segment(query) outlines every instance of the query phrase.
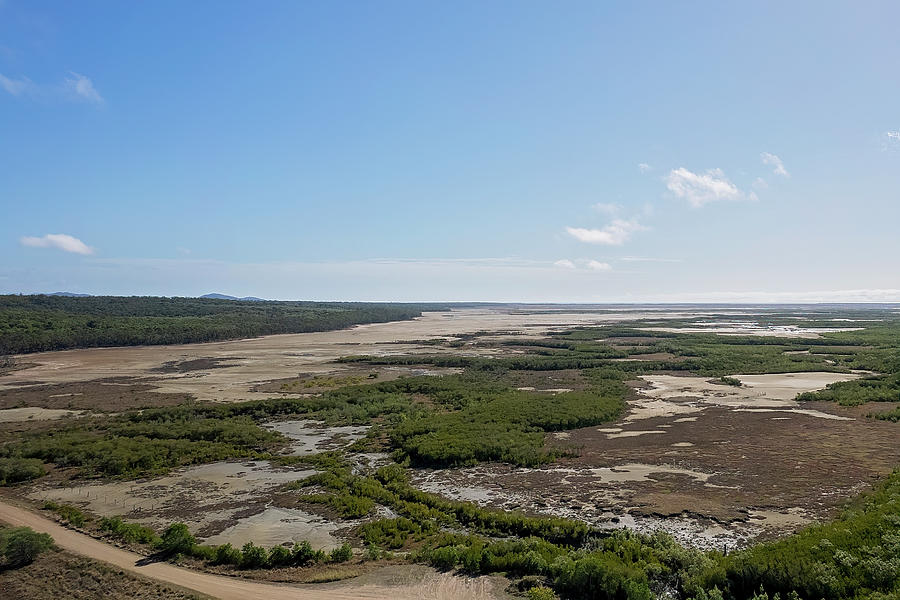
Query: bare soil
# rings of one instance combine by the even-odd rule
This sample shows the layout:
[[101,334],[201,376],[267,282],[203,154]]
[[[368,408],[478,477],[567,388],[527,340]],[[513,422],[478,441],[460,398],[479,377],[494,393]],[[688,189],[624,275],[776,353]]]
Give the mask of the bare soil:
[[24,407],[34,407],[50,409],[109,411],[114,412],[150,407],[169,406],[180,404],[191,398],[190,394],[180,393],[162,393],[155,390],[155,385],[140,377],[111,377],[107,378],[58,383],[36,384],[28,382],[18,386],[13,385],[3,386],[8,378],[0,379],[0,409]]

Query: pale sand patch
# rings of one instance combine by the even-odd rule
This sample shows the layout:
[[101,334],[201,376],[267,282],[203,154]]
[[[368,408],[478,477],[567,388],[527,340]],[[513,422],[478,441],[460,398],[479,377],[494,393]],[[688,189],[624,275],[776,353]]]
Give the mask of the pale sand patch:
[[[134,513],[129,519],[158,528],[165,528],[175,519],[184,522],[195,532],[214,523],[226,521],[242,509],[279,486],[312,475],[315,471],[276,468],[266,461],[218,462],[186,468],[161,477],[135,481],[115,481],[98,484],[83,484],[71,487],[54,487],[36,486],[28,496],[36,500],[50,500],[82,506],[97,514],[105,516],[121,516]],[[184,514],[184,506],[194,507],[190,514]]]
[[731,323],[699,323],[695,326],[683,327],[638,327],[639,330],[673,333],[713,333],[721,335],[740,335],[795,338],[821,338],[821,334],[826,333],[861,330],[861,327],[835,328],[807,328],[791,325],[762,325],[758,323],[746,322],[735,322]]
[[0,423],[20,422],[32,420],[36,421],[47,420],[54,420],[69,417],[73,417],[81,415],[85,411],[76,411],[64,409],[50,409],[34,407],[20,407],[0,410]]
[[341,541],[331,534],[336,530],[347,525],[330,522],[321,517],[296,509],[270,507],[257,514],[241,519],[234,525],[213,536],[206,538],[203,543],[211,545],[218,545],[229,543],[238,548],[249,542],[266,547],[270,547],[288,542],[294,543],[307,540],[314,549],[332,550],[340,545]]
[[629,423],[635,421],[658,417],[665,417],[683,414],[690,414],[702,411],[703,407],[697,405],[689,402],[673,402],[668,400],[640,397],[629,402],[629,412],[624,419],[624,422]]
[[598,428],[597,431],[603,433],[611,434],[616,433],[623,431],[623,429],[619,427],[612,427],[610,428]]
[[[754,408],[741,408],[735,410],[738,412],[757,412],[780,413],[787,413],[800,414],[825,419],[843,421],[851,421],[855,419],[831,414],[820,411],[809,409],[790,408],[784,409]],[[774,417],[773,420],[782,419],[787,419],[787,417]]]
[[307,456],[324,450],[344,447],[364,437],[370,426],[350,426],[316,427],[316,421],[304,420],[291,420],[266,423],[262,426],[278,432],[291,440],[291,455],[298,456]]
[[676,447],[693,447],[694,445],[693,443],[689,442],[679,442],[671,444],[671,446]]
[[777,529],[782,530],[788,528],[794,529],[811,523],[813,520],[804,509],[797,507],[795,508],[790,508],[784,511],[766,510],[759,509],[749,511],[750,521],[755,522],[764,528],[769,529]]
[[650,434],[664,434],[668,432],[661,430],[645,430],[643,431],[625,431],[614,433],[610,433],[606,434],[608,439],[618,438],[622,438],[637,437]]
[[650,465],[639,463],[631,463],[608,468],[602,468],[588,469],[591,473],[599,477],[602,481],[610,483],[620,483],[646,481],[655,473],[660,473],[684,475],[705,483],[713,475],[679,467],[656,465]]
[[[786,408],[797,409],[800,405],[793,399],[800,393],[822,389],[832,383],[857,379],[861,374],[848,373],[803,372],[799,373],[752,375],[732,375],[744,384],[740,387],[712,384],[707,377],[684,377],[665,375],[646,375],[640,377],[652,385],[652,389],[638,390],[641,395],[655,400],[666,401],[685,407],[682,412],[696,412],[708,405],[722,406],[732,408]],[[633,413],[626,420],[638,418],[647,412],[643,400],[634,401]],[[822,416],[806,412],[811,416]]]
[[797,373],[744,375],[740,374],[731,376],[742,382],[743,386],[759,392],[766,397],[792,401],[800,393],[824,389],[827,385],[838,382],[858,379],[861,374],[857,373],[799,372]]

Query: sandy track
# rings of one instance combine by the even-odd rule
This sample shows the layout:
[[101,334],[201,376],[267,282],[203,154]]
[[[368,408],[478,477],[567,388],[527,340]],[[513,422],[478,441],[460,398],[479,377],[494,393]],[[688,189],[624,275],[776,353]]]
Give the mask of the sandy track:
[[437,574],[419,582],[394,586],[365,583],[356,586],[352,581],[333,584],[291,586],[256,582],[198,572],[165,563],[156,562],[146,563],[146,557],[111,546],[85,535],[65,528],[50,520],[23,509],[0,502],[0,521],[16,526],[27,526],[37,531],[50,534],[59,547],[143,576],[224,600],[355,600],[391,598],[395,600],[444,599],[461,599],[486,600],[499,597],[495,591],[493,582],[485,578],[469,579],[442,574]]

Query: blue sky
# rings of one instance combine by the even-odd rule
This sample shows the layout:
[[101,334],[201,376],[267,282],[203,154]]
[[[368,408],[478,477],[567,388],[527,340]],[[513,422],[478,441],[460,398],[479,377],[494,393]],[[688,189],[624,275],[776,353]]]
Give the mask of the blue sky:
[[900,300],[900,33],[900,5],[894,2],[391,2],[55,2],[0,0],[0,292],[72,292],[193,296],[212,291],[280,299],[565,301],[761,301]]

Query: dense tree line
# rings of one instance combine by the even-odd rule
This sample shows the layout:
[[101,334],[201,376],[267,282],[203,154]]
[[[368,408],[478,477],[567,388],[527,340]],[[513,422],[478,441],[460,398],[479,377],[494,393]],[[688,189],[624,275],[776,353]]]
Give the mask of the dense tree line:
[[24,296],[0,295],[0,355],[86,347],[205,342],[273,334],[334,330],[358,324],[411,319],[421,315],[423,308],[435,308],[428,305],[364,303],[258,302],[190,298],[130,297],[96,297]]

